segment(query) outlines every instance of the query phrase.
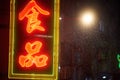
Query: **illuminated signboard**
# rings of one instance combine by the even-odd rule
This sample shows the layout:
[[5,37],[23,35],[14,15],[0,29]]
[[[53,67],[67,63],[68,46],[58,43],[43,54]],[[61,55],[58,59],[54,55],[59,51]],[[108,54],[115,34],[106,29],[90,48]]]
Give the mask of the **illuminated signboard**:
[[120,54],[117,54],[117,55],[118,67],[120,70]]
[[10,3],[10,26],[9,49],[9,60],[8,77],[14,79],[33,79],[52,80],[57,80],[58,74],[58,62],[59,42],[59,0],[11,0]]

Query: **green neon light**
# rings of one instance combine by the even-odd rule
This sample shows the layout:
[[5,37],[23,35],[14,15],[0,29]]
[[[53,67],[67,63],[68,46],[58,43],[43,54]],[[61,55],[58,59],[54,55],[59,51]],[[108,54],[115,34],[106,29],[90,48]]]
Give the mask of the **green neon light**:
[[117,54],[118,66],[119,69],[120,67],[120,54]]

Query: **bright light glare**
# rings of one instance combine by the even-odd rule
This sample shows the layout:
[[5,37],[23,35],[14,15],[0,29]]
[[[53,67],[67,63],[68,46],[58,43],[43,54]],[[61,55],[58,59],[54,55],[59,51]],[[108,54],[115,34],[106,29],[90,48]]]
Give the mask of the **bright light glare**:
[[96,21],[96,16],[94,12],[95,11],[89,10],[85,10],[87,11],[84,11],[80,14],[79,19],[79,24],[84,27],[88,27],[87,28],[91,26],[94,26]]
[[108,77],[104,76],[101,78],[105,79]]
[[59,20],[62,20],[62,17],[59,17]]
[[87,25],[91,25],[89,24],[93,23],[94,19],[94,15],[92,13],[88,12],[88,13],[83,14],[82,18],[82,22],[86,24]]

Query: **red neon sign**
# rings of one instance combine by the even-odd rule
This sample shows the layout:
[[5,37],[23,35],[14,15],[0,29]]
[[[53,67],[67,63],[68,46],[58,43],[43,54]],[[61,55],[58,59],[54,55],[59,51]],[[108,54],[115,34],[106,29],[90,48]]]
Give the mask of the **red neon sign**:
[[10,26],[9,49],[9,60],[8,77],[11,79],[31,79],[50,80],[57,80],[58,78],[58,67],[59,47],[59,7],[59,0],[10,0]]
[[[41,55],[37,56],[35,55],[39,53],[41,54],[42,52],[40,50],[43,44],[41,43],[43,42],[37,41],[32,42],[34,43],[27,42],[25,45],[25,49],[27,53],[27,54],[26,56],[22,55],[19,56],[19,63],[21,67],[31,67],[34,63],[36,67],[43,67],[47,65],[47,63],[48,57],[45,55]],[[40,26],[41,22],[41,21],[37,19],[39,14],[40,13],[44,15],[49,15],[50,13],[48,11],[44,10],[38,6],[34,0],[31,0],[19,14],[19,20],[23,20],[26,16],[28,18],[27,27],[26,29],[27,33],[32,33],[34,30],[45,31],[45,28],[42,26]]]
[[38,6],[34,0],[31,0],[19,14],[19,20],[23,20],[26,16],[28,19],[28,21],[26,30],[29,34],[30,33],[35,30],[44,31],[45,31],[45,28],[42,26],[40,26],[41,22],[41,21],[37,19],[39,14],[40,13],[44,15],[49,15],[50,13],[48,11],[44,10]]
[[21,66],[22,67],[31,67],[34,63],[36,66],[37,67],[42,67],[47,65],[47,63],[46,63],[48,59],[49,58],[45,55],[36,56],[34,55],[39,53],[42,46],[42,43],[40,41],[36,41],[32,43],[28,42],[27,42],[25,46],[25,50],[26,50],[28,54],[26,56],[22,55],[20,55],[19,59],[19,63]]

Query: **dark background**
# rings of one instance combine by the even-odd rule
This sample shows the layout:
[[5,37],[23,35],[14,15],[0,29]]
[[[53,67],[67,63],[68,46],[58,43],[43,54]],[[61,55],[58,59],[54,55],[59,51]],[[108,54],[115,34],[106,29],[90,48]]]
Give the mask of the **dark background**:
[[[60,37],[61,48],[60,59],[61,68],[60,79],[63,80],[61,79],[72,80],[85,80],[86,76],[90,76],[94,77],[93,80],[97,79],[98,80],[103,80],[102,77],[103,74],[111,74],[108,76],[112,75],[112,80],[119,80],[120,78],[120,69],[118,69],[118,62],[115,55],[120,54],[120,12],[119,1],[117,0],[72,0],[61,0],[61,5],[60,9],[61,17],[63,18],[60,22],[60,32],[61,30]],[[76,25],[76,20],[78,12],[79,12],[86,7],[93,8],[96,10],[96,11],[98,15],[98,23],[93,30],[84,32],[82,30],[76,27],[82,27]],[[101,26],[103,30],[100,29],[100,24]],[[68,76],[63,76],[63,74],[66,75]],[[67,72],[69,73],[64,73]],[[109,79],[104,79],[107,80]]]
[[9,47],[9,19],[10,15],[9,17],[10,13],[9,11],[10,11],[9,7],[10,9],[10,4],[9,6],[10,2],[9,0],[4,1],[6,0],[2,0],[0,3],[0,38],[1,36],[0,41],[0,45],[1,43],[0,50],[0,79],[3,80],[7,80],[8,79],[7,74],[8,76],[8,57],[9,53],[8,55],[9,51],[8,49]]
[[[72,67],[68,64],[71,63],[73,68],[74,67],[78,65],[74,64],[74,63],[74,59],[69,59],[70,55],[67,53],[70,53],[70,50],[68,46],[70,46],[72,45],[73,52],[79,51],[79,49],[83,48],[83,47],[79,45],[82,45],[82,43],[78,44],[76,43],[81,42],[81,37],[84,41],[84,38],[83,38],[78,35],[80,33],[82,36],[82,33],[77,31],[73,26],[75,26],[75,23],[74,23],[76,16],[77,12],[86,6],[91,6],[96,8],[96,9],[99,13],[99,18],[103,23],[105,27],[105,31],[98,34],[103,37],[101,39],[97,38],[99,43],[104,41],[108,43],[107,47],[103,44],[106,48],[111,46],[113,45],[114,47],[115,45],[114,50],[112,55],[115,57],[110,59],[113,59],[111,64],[113,64],[111,67],[110,73],[113,77],[113,80],[119,80],[120,73],[119,69],[116,68],[117,62],[115,56],[118,53],[120,53],[120,16],[120,12],[119,1],[117,0],[61,0],[60,15],[63,19],[60,23],[60,43],[61,47],[60,58],[61,74],[60,75],[64,74],[68,75],[70,74],[64,73],[64,69],[67,65],[67,67]],[[0,80],[8,80],[8,64],[9,46],[9,31],[10,7],[10,0],[1,0],[0,3]],[[70,78],[65,76],[60,76],[60,80],[65,80],[63,79],[70,80],[79,80],[79,78],[75,78],[74,74],[71,75],[74,77]],[[104,51],[103,49],[98,47],[95,47],[94,50],[96,50],[100,49]],[[83,63],[84,61],[87,65],[88,62],[83,59]],[[87,69],[90,70],[87,68],[84,67],[85,73]],[[86,55],[86,57],[84,56],[86,59],[90,55]],[[68,47],[66,47],[62,45],[66,45]],[[86,49],[84,49],[83,52],[85,52]],[[82,65],[86,66],[85,64]],[[108,50],[106,51],[111,51],[109,50]],[[73,72],[72,70],[71,74]],[[88,42],[89,44],[89,39]],[[70,69],[71,70],[74,68]],[[99,32],[99,29],[98,30]],[[85,48],[87,47],[84,47]],[[111,58],[111,55],[110,56]]]

